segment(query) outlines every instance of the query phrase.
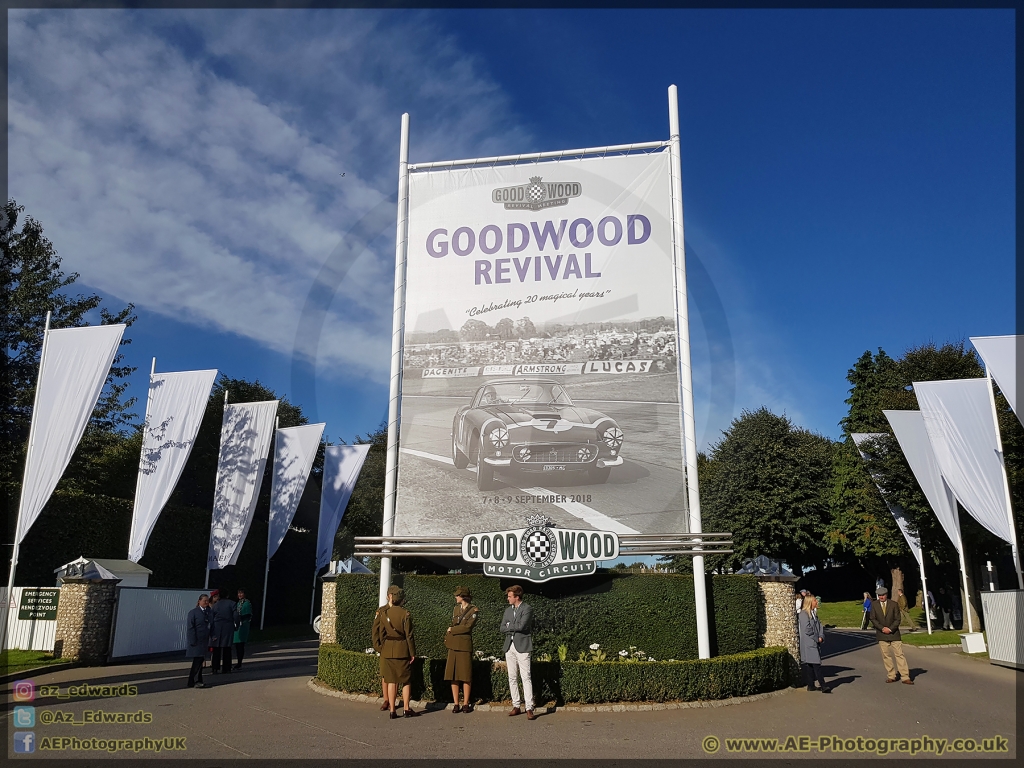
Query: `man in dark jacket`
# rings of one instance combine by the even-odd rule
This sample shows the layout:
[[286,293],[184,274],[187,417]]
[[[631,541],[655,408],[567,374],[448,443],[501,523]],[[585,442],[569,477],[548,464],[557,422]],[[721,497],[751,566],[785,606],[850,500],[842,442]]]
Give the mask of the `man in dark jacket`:
[[187,687],[205,687],[202,677],[202,669],[210,639],[210,624],[208,610],[208,597],[205,593],[198,598],[197,606],[190,611],[186,619],[186,639],[187,643],[186,656],[192,658],[192,664],[188,678]]
[[211,644],[213,649],[212,658],[212,670],[214,674],[231,672],[231,648],[233,643],[234,633],[240,621],[236,603],[226,598],[221,598],[218,592],[214,592],[211,597],[212,601],[211,612],[212,623]]
[[[898,605],[888,599],[888,590],[883,586],[876,589],[877,600],[872,603],[869,618],[876,631],[876,639],[878,640],[887,676],[886,683],[895,682],[897,669],[904,684],[913,685],[908,666],[903,653],[900,631],[901,614]],[[893,661],[895,655],[895,667]]]

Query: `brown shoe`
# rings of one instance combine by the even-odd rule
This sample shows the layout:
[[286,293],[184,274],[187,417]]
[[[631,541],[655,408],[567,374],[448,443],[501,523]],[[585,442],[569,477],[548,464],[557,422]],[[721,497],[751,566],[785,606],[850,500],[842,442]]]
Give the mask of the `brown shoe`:
[[459,704],[455,704],[452,711],[455,714],[461,713],[463,711]]
[[892,679],[887,678],[885,682],[888,683],[892,683],[896,682],[896,678],[892,678]]
[[902,680],[902,683],[908,685],[913,685],[914,683],[912,679],[908,678]]
[[389,709],[389,705],[387,701],[386,700],[381,704],[380,711],[388,711]]
[[531,721],[537,718],[536,717],[536,716],[533,709],[526,711],[527,719]]
[[421,713],[410,708],[404,710],[404,718],[408,718],[420,716]]
[[513,707],[511,711],[509,712],[509,716],[516,716],[522,713],[519,707]]
[[474,708],[472,704],[465,704],[467,705],[463,705],[462,710],[463,713],[472,713]]

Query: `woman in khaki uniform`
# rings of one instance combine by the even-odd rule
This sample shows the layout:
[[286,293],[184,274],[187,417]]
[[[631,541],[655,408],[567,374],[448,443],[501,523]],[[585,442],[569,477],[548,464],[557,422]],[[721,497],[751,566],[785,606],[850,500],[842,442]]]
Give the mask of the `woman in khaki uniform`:
[[[451,623],[445,636],[444,643],[448,651],[447,663],[444,679],[451,682],[454,705],[453,713],[469,713],[473,711],[470,695],[472,676],[472,656],[473,652],[472,631],[479,609],[470,603],[472,598],[469,588],[458,586],[454,592],[456,602]],[[461,681],[463,692],[463,706],[459,706],[459,685]]]
[[383,677],[387,685],[390,719],[397,719],[396,708],[397,688],[401,684],[404,713],[404,717],[412,717],[420,715],[410,708],[410,697],[411,665],[415,658],[415,652],[411,614],[400,606],[404,600],[404,591],[393,584],[388,591],[388,606],[380,615],[380,630],[383,636],[381,655]]
[[371,643],[380,658],[380,674],[382,682],[382,694],[383,702],[379,711],[389,711],[389,702],[387,688],[387,684],[384,678],[384,667],[385,663],[382,655],[384,640],[384,634],[382,626],[384,612],[390,605],[390,601],[387,605],[379,607],[376,611],[371,631]]

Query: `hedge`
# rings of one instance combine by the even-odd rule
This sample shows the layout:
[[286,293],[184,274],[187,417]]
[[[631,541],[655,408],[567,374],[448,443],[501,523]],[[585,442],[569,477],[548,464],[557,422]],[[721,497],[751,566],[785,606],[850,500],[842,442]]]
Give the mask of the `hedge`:
[[[546,654],[557,661],[559,645],[569,646],[567,660],[574,661],[595,642],[610,655],[634,645],[659,661],[694,659],[697,655],[693,576],[666,574],[618,574],[610,572],[538,585],[522,581],[526,600],[534,610],[534,659]],[[417,655],[438,659],[447,658],[442,639],[450,622],[455,586],[462,584],[472,589],[474,603],[481,609],[474,634],[474,647],[485,655],[502,659],[503,635],[497,630],[507,603],[503,590],[512,583],[480,575],[431,576],[404,575],[394,580],[406,589],[406,606],[413,615]],[[712,655],[725,655],[754,650],[762,644],[756,618],[761,612],[756,580],[754,576],[730,575],[709,578],[709,611],[713,617]],[[336,581],[337,620],[335,637],[339,646],[359,653],[370,645],[370,629],[378,597],[377,575],[340,575]]]
[[[614,701],[653,702],[706,700],[748,695],[784,688],[788,681],[788,650],[776,647],[708,659],[676,662],[533,662],[531,667],[536,703],[594,703]],[[317,678],[330,687],[353,693],[380,694],[379,656],[346,650],[335,644],[320,645]],[[451,702],[450,683],[443,680],[445,659],[418,659],[413,666],[411,693],[413,699]],[[504,664],[478,661],[473,664],[473,696],[475,700],[506,701],[510,699],[507,674]]]

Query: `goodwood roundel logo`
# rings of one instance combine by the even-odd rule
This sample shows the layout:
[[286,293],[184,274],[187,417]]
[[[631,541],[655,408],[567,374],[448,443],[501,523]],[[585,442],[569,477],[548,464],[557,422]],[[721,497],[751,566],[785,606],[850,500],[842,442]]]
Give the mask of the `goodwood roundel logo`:
[[502,204],[506,210],[526,210],[537,211],[548,208],[566,205],[570,198],[579,197],[582,193],[582,185],[578,182],[544,182],[541,176],[530,177],[530,183],[526,184],[496,189],[492,191],[492,202]]
[[541,568],[549,566],[556,557],[558,550],[557,540],[549,527],[539,526],[532,526],[524,531],[521,541],[520,552],[522,558],[526,564]]

